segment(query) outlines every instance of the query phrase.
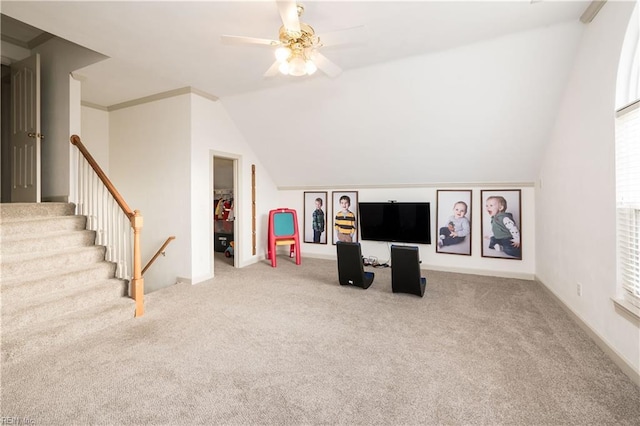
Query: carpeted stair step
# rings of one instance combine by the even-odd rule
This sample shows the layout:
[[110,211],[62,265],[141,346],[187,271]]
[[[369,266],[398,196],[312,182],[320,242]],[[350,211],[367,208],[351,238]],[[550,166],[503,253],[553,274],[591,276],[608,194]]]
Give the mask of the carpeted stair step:
[[64,291],[71,289],[82,289],[88,282],[105,280],[114,277],[116,266],[114,263],[104,261],[58,272],[52,275],[51,271],[44,272],[16,277],[12,279],[2,279],[0,282],[0,293],[4,306],[8,303],[17,303],[18,300],[29,300],[33,297],[37,297],[40,293]]
[[13,219],[22,219],[26,217],[68,216],[75,215],[75,205],[71,203],[64,203],[44,202],[42,203],[4,203],[0,204],[0,223]]
[[29,253],[35,252],[44,253],[58,250],[62,247],[67,248],[75,247],[90,246],[95,244],[95,231],[85,230],[80,230],[76,231],[57,231],[40,234],[31,234],[23,235],[19,234],[3,237],[2,242],[2,247],[0,247],[0,254],[4,256],[12,254]]
[[84,230],[86,225],[86,217],[82,216],[52,216],[48,217],[20,218],[16,219],[4,220],[1,222],[0,235],[2,237],[19,236],[36,235],[58,231]]
[[45,324],[11,331],[2,333],[2,363],[16,362],[29,357],[30,354],[40,353],[52,346],[66,346],[73,351],[73,343],[78,341],[87,335],[108,328],[115,326],[123,321],[133,319],[135,310],[135,303],[131,298],[120,297],[95,307],[71,312],[51,318]]
[[123,280],[114,278],[105,280],[89,282],[80,290],[74,288],[56,292],[45,292],[31,298],[28,307],[16,300],[7,299],[3,297],[2,322],[3,333],[26,327],[35,327],[37,323],[47,322],[58,315],[98,306],[108,300],[115,300],[125,296],[127,291],[127,283]]
[[2,280],[16,278],[20,276],[49,271],[63,271],[69,268],[76,268],[80,266],[99,262],[104,260],[105,247],[99,246],[74,248],[55,252],[47,252],[44,256],[40,253],[8,255],[2,257]]

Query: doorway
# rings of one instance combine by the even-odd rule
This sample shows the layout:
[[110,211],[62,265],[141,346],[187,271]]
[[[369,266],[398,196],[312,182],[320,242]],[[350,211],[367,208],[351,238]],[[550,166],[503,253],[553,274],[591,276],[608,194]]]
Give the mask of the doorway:
[[213,184],[214,252],[215,267],[223,267],[228,266],[239,267],[239,252],[238,223],[237,181],[236,177],[237,169],[237,159],[225,156],[213,155]]

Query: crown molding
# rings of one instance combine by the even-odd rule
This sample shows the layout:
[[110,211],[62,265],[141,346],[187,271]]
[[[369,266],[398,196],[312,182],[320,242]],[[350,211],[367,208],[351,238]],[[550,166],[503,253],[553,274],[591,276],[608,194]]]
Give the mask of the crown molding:
[[100,105],[84,101],[81,101],[81,106],[99,110],[103,111],[108,112],[108,108]]
[[194,94],[213,101],[218,101],[219,98],[216,96],[195,88],[188,86],[181,88],[172,90],[136,99],[112,105],[107,107],[107,111],[113,111],[152,102],[186,94]]

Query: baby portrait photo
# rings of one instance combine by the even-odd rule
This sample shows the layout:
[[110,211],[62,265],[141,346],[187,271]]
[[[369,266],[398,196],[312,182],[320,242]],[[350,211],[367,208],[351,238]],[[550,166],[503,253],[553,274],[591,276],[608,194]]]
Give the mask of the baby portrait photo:
[[327,192],[304,192],[304,243],[327,244],[327,214],[326,210]]
[[333,245],[338,241],[353,242],[358,242],[357,204],[358,202],[358,191],[332,191],[333,223]]
[[521,190],[481,190],[482,210],[482,257],[488,257],[504,258],[522,260],[521,240]]
[[441,253],[463,255],[471,255],[471,210],[472,190],[437,190],[437,231],[436,252]]

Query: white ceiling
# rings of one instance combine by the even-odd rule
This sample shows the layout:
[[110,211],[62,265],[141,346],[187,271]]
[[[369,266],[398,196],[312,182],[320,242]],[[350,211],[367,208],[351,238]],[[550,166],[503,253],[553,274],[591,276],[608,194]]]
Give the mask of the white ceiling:
[[[221,43],[220,36],[224,34],[276,39],[281,23],[275,1],[209,1],[187,2],[176,1],[108,2],[80,1],[4,1],[0,4],[2,13],[50,33],[105,55],[111,58],[78,71],[84,78],[82,96],[84,101],[107,106],[166,91],[187,86],[221,97],[273,87],[329,78],[320,72],[310,77],[262,77],[274,60],[272,48],[265,46],[228,46]],[[322,53],[345,70],[352,70],[409,56],[444,50],[531,29],[548,27],[561,22],[577,21],[590,2],[580,1],[418,1],[303,1],[306,10],[301,20],[313,26],[319,35],[347,28],[364,25],[364,43],[324,48]]]

